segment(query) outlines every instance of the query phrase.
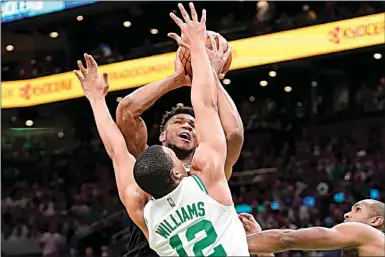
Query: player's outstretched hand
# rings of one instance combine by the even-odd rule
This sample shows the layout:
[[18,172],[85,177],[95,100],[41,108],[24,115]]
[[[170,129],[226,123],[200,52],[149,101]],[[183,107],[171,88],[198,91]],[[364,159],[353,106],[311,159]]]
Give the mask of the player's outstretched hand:
[[[212,47],[212,50],[208,48],[206,48],[211,64],[219,79],[223,79],[225,75],[224,73],[221,73],[231,53],[231,47],[229,44],[227,50],[225,53],[223,52],[224,46],[228,43],[221,40],[220,41],[220,37],[218,33],[209,32],[208,35],[210,39]],[[219,41],[219,47],[217,47],[217,45],[215,37],[218,37]]]
[[81,84],[83,90],[88,100],[96,100],[105,97],[108,92],[109,87],[108,74],[103,72],[103,77],[99,74],[98,65],[92,56],[84,53],[84,57],[86,62],[86,68],[83,67],[82,61],[78,60],[77,62],[79,69],[82,74],[75,70],[73,72],[77,77]]
[[246,213],[242,213],[238,215],[242,223],[246,233],[246,235],[249,235],[257,233],[262,231],[262,229],[253,216],[253,215]]
[[186,48],[191,50],[192,47],[196,47],[200,45],[203,46],[205,45],[206,29],[206,12],[204,9],[202,12],[202,16],[200,21],[198,20],[198,16],[193,3],[189,3],[190,8],[191,12],[191,20],[189,15],[180,2],[178,6],[184,20],[184,22],[174,14],[170,12],[170,16],[174,21],[180,28],[182,33],[182,38],[175,33],[169,33],[168,36],[174,39],[178,44],[178,45]]

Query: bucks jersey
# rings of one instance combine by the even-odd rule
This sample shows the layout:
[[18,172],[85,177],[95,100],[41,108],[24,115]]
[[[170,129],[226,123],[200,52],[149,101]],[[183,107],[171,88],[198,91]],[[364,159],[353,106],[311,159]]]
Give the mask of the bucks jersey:
[[149,246],[161,256],[249,256],[246,234],[235,210],[234,206],[225,206],[217,202],[208,195],[205,187],[199,177],[193,175],[183,179],[177,187],[169,194],[159,199],[154,199],[148,202],[144,209],[144,215],[149,233]]

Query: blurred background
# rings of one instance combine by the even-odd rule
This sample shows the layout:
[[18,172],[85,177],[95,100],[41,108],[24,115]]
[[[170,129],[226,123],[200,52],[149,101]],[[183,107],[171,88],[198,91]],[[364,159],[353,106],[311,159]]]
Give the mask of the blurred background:
[[[275,228],[299,228],[315,226],[330,227],[342,221],[344,213],[350,209],[351,204],[365,198],[385,200],[385,49],[384,42],[372,38],[384,38],[384,2],[304,2],[235,1],[231,2],[196,2],[196,8],[207,8],[207,28],[221,33],[234,46],[233,68],[222,82],[238,107],[245,127],[245,144],[230,182],[237,211],[253,213],[264,229]],[[142,58],[176,51],[177,45],[165,35],[169,32],[179,32],[167,14],[171,11],[176,12],[176,2],[110,2],[88,1],[67,2],[25,1],[1,1],[2,13],[1,71],[2,79],[2,138],[1,252],[5,256],[122,256],[130,242],[130,221],[118,197],[111,163],[98,136],[90,107],[86,99],[70,93],[80,88],[79,84],[69,84],[67,98],[66,84],[51,84],[63,79],[73,80],[72,75],[64,73],[76,69],[76,62],[85,52],[93,55],[99,64],[117,71],[133,67],[140,61],[151,68],[151,60]],[[148,128],[149,144],[158,144],[159,126],[163,113],[179,103],[190,105],[189,88],[181,88],[166,95],[143,115]],[[125,83],[118,79],[106,99],[113,117],[120,99],[147,82]],[[276,254],[280,256],[341,256],[339,251],[317,252],[292,252]],[[279,59],[268,61],[257,58],[266,51],[268,56],[272,52],[279,52]],[[249,48],[238,49],[238,42],[248,42],[255,39]],[[276,38],[276,44],[265,43],[271,36]],[[149,67],[145,77],[152,79],[152,71]],[[298,48],[289,47],[288,37]],[[164,77],[172,73],[172,61],[170,67]],[[313,50],[306,56],[306,49]],[[306,40],[307,34],[313,41]]]

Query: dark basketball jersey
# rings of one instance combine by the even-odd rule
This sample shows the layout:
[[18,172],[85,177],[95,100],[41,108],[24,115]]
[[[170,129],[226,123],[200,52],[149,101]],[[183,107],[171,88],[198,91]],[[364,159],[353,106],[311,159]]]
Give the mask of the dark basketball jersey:
[[141,230],[132,220],[128,218],[128,225],[130,228],[128,234],[128,240],[126,246],[126,253],[122,256],[127,257],[141,257],[139,256],[148,257],[158,257],[158,256],[150,247],[146,238]]

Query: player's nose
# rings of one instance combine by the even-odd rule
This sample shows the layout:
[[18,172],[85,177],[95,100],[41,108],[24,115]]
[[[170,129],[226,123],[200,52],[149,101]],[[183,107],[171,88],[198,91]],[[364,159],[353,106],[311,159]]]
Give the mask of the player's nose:
[[187,131],[192,131],[192,127],[187,123],[185,123],[182,125],[182,129],[189,130]]
[[350,218],[350,213],[345,213],[344,215],[344,219],[346,219],[346,220]]

